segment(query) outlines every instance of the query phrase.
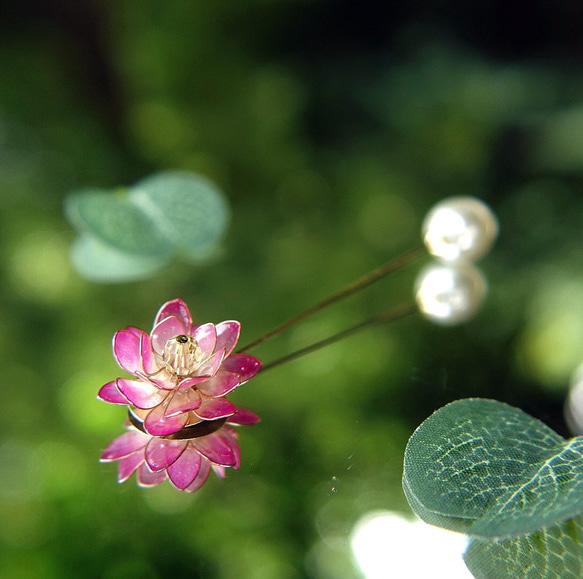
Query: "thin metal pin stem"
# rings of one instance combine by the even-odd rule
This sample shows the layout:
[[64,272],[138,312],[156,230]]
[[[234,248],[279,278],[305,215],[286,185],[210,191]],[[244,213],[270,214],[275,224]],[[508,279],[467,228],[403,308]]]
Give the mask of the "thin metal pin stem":
[[312,307],[285,322],[253,341],[238,349],[239,353],[247,351],[272,338],[278,334],[309,317],[328,306],[370,285],[385,276],[405,266],[426,254],[426,250],[424,246],[418,246],[395,258],[352,283],[342,290],[321,301]]
[[332,344],[371,326],[392,322],[410,315],[418,311],[417,305],[413,302],[409,302],[396,307],[382,314],[376,316],[313,344],[291,353],[263,366],[260,373],[296,359]]

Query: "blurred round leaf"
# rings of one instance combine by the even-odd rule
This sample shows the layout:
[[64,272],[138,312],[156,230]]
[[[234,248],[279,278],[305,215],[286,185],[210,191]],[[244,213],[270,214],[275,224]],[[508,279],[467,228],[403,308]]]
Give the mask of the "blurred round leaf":
[[126,253],[156,257],[163,257],[169,255],[172,251],[172,247],[165,237],[161,235],[146,213],[134,204],[132,199],[126,190],[115,193],[111,193],[101,190],[87,190],[70,195],[66,201],[65,210],[72,224],[80,231],[89,233],[94,237],[119,250]]
[[229,215],[228,206],[222,194],[209,180],[193,174],[171,171],[152,176],[127,189],[112,193],[104,190],[94,189],[73,193],[65,201],[65,212],[71,223],[81,235],[74,243],[72,250],[72,261],[78,272],[87,279],[100,282],[122,282],[147,278],[168,262],[172,255],[181,255],[194,260],[201,260],[213,255],[214,247],[226,228]]
[[166,264],[168,260],[163,258],[140,256],[124,253],[104,243],[98,239],[88,234],[82,234],[73,243],[71,250],[71,259],[76,270],[86,279],[97,282],[128,282],[147,278]]
[[174,245],[179,253],[194,256],[205,254],[210,246],[214,245],[223,233],[228,222],[228,207],[220,191],[208,180],[200,176],[177,172],[165,172],[148,178],[138,183],[130,192],[131,201],[138,207],[152,220],[158,232]]

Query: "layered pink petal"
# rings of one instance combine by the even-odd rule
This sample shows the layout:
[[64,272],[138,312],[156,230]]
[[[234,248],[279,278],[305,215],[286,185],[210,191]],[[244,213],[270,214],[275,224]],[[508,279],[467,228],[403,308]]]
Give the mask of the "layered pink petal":
[[192,335],[195,340],[201,349],[202,360],[205,360],[211,356],[214,352],[217,338],[215,327],[213,323],[207,323],[197,327]]
[[139,335],[135,332],[141,332],[133,327],[127,329],[118,331],[114,336],[113,341],[113,348],[114,356],[120,367],[129,373],[136,375],[136,373],[142,371],[142,366],[140,354],[140,342],[141,334]]
[[119,379],[115,380],[118,389],[127,399],[132,404],[138,408],[143,409],[149,409],[158,406],[165,398],[168,394],[168,392],[161,390],[152,384],[142,380]]
[[231,444],[229,439],[218,431],[214,433],[198,438],[191,440],[190,444],[194,446],[200,453],[211,461],[222,466],[234,466],[237,462],[237,458]]
[[144,428],[151,436],[167,436],[182,429],[186,425],[188,418],[188,413],[179,414],[172,416],[167,416],[165,412],[167,404],[163,403],[151,411],[147,416],[144,422]]
[[113,461],[130,455],[145,447],[148,442],[150,437],[143,433],[136,430],[132,430],[123,434],[110,443],[103,452],[100,460],[103,462]]
[[204,361],[199,367],[195,373],[199,376],[207,376],[211,377],[215,375],[223,362],[225,350],[221,349],[216,351],[213,355]]
[[258,373],[261,367],[261,361],[253,356],[246,354],[232,354],[222,362],[222,369],[238,374],[241,378],[241,383],[246,382]]
[[153,329],[150,336],[152,348],[157,355],[162,355],[166,342],[170,339],[176,336],[186,334],[186,329],[178,318],[174,316],[170,316],[159,322]]
[[193,492],[199,489],[206,480],[210,471],[210,464],[204,457],[201,461],[200,467],[198,473],[195,478],[192,482],[185,490],[188,492]]
[[118,464],[118,482],[121,483],[128,479],[131,475],[144,461],[144,457],[142,452],[137,452],[129,456],[122,458]]
[[146,447],[144,455],[149,468],[153,471],[159,471],[167,468],[177,460],[185,450],[188,444],[188,440],[171,440],[152,437]]
[[217,339],[215,349],[225,349],[225,357],[229,356],[236,344],[239,338],[241,326],[238,321],[225,321],[216,325],[216,331]]
[[186,304],[180,299],[174,299],[164,304],[157,313],[154,323],[154,327],[163,320],[168,317],[173,316],[180,320],[185,329],[189,329],[192,323],[192,320],[190,312]]
[[228,418],[228,422],[231,423],[243,425],[251,425],[256,423],[261,420],[259,416],[253,412],[249,410],[241,408],[237,408],[236,412]]
[[207,398],[202,401],[201,406],[194,411],[197,416],[204,420],[212,420],[231,416],[237,411],[237,407],[230,401],[224,398]]
[[192,390],[179,391],[175,392],[170,403],[168,405],[165,412],[166,416],[170,417],[194,410],[200,407],[202,402],[200,394],[196,390]]
[[200,454],[194,448],[190,447],[172,464],[168,467],[167,472],[170,480],[178,489],[183,490],[187,488],[194,480],[198,474],[203,460]]
[[142,463],[138,469],[138,484],[143,487],[149,487],[158,485],[166,479],[166,473],[164,470],[156,472],[151,471],[151,470],[146,463]]
[[102,386],[98,393],[97,397],[102,400],[109,403],[121,405],[127,405],[129,402],[122,394],[117,387],[116,381],[112,381]]
[[241,381],[239,375],[229,372],[219,370],[217,374],[212,378],[206,380],[197,385],[197,389],[201,391],[205,396],[212,397],[217,397],[226,395],[240,385]]

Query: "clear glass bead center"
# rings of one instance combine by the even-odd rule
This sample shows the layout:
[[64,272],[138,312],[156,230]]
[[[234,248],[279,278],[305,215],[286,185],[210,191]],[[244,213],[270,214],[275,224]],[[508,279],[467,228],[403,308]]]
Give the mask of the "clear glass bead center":
[[193,373],[199,366],[202,358],[202,350],[196,341],[192,336],[182,335],[178,335],[173,337],[166,342],[162,356],[163,361],[167,369],[173,374],[179,377],[186,377]]

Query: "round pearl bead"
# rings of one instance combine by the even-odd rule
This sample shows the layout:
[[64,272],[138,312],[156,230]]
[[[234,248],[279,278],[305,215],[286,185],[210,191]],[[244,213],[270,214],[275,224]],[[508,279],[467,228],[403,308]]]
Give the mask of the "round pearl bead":
[[479,259],[489,251],[498,233],[498,225],[495,215],[485,203],[473,197],[453,197],[444,200],[433,207],[425,218],[422,230],[424,243],[431,254],[445,261],[474,261]]
[[465,322],[473,317],[481,307],[487,292],[487,283],[481,271],[473,265],[467,264],[433,264],[428,266],[420,272],[415,284],[415,299],[422,314],[430,320],[442,325],[454,325]]
[[575,371],[571,379],[570,389],[565,406],[565,418],[569,428],[574,435],[579,436],[583,434],[583,363]]

